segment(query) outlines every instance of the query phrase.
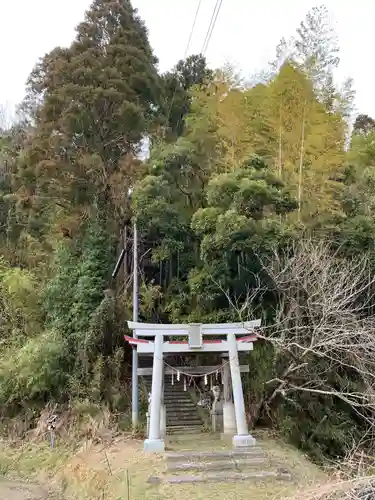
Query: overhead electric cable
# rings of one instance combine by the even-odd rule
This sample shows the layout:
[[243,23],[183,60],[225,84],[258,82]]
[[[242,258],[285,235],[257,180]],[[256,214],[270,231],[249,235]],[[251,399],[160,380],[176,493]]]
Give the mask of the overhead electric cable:
[[202,3],[202,0],[199,0],[198,3],[194,19],[192,27],[188,41],[185,52],[185,58],[187,57],[188,51],[189,50],[192,39],[195,29],[198,17]]
[[205,38],[202,47],[201,52],[203,55],[206,49],[206,46],[209,35],[210,34],[213,23],[215,16],[220,0],[216,0],[216,4],[215,4],[213,12],[211,17],[209,26],[207,30]]
[[[184,55],[184,59],[186,59],[191,43],[195,29],[198,17],[202,3],[202,0],[198,0],[198,2],[193,22],[188,41],[186,47]],[[169,105],[169,110],[167,116],[167,124],[169,121],[172,110],[177,90],[178,83],[177,80],[176,80],[170,106]],[[165,135],[166,129],[164,132],[164,137]]]
[[204,56],[208,48],[217,20],[219,14],[222,6],[223,0],[217,0],[212,14],[210,22],[202,48],[201,52]]

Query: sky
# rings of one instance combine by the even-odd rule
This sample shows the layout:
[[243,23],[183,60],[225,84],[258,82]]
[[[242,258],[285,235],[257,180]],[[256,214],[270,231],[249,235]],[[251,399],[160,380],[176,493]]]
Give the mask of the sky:
[[[57,46],[68,46],[74,37],[74,28],[83,19],[85,10],[90,6],[91,0],[0,0],[0,105],[5,106],[10,110],[23,98],[27,78],[38,58]],[[228,62],[235,65],[246,78],[265,68],[268,62],[273,59],[278,42],[283,36],[287,38],[293,34],[309,9],[323,2],[318,0],[223,0],[222,8],[206,53],[209,64],[213,67],[219,67]],[[187,54],[200,53],[216,0],[202,0],[202,5],[190,47],[186,50],[198,0],[133,0],[133,6],[137,8],[149,31],[150,42],[159,61],[160,70],[168,69]],[[339,39],[341,63],[336,80],[341,81],[348,77],[353,77],[357,94],[356,101],[357,111],[375,116],[375,103],[373,87],[368,68],[369,46],[373,39],[373,21],[375,17],[375,2],[368,0],[358,0],[354,3],[348,0],[322,0],[332,14],[332,21]]]

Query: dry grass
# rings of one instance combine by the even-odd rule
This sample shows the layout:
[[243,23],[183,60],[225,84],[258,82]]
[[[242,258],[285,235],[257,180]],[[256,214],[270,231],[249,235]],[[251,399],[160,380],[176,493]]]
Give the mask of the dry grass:
[[372,500],[375,496],[375,476],[367,476],[349,480],[332,481],[317,488],[312,488],[304,492],[300,491],[295,495],[286,500]]
[[[77,500],[99,499],[112,500],[161,500],[166,498],[180,500],[203,499],[208,500],[217,498],[239,500],[253,498],[258,500],[291,497],[295,496],[300,489],[313,488],[326,483],[327,479],[325,474],[294,449],[266,435],[258,436],[259,442],[269,457],[292,472],[293,478],[291,482],[260,481],[254,482],[222,484],[172,485],[164,483],[157,485],[147,484],[147,479],[152,475],[162,475],[165,469],[165,464],[162,457],[146,454],[142,450],[143,442],[122,434],[106,445],[93,443],[88,441],[79,449],[72,450],[71,446],[65,446],[60,442],[55,450],[49,450],[48,443],[40,444],[30,444],[21,448],[3,446],[0,450],[0,470],[5,474],[34,480],[44,485],[49,484],[55,491],[62,490],[66,499]],[[227,446],[217,438],[203,434],[199,438],[193,437],[174,439],[167,444],[170,450],[208,450],[223,449]]]

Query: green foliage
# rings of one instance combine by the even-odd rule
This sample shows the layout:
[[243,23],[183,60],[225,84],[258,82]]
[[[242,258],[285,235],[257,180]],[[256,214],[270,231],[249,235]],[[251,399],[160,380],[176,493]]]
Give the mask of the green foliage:
[[71,348],[66,352],[65,369],[69,374],[71,396],[87,396],[86,390],[89,386],[94,394],[103,396],[104,388],[101,383],[106,357],[112,355],[116,348],[116,344],[113,340],[111,330],[115,322],[113,297],[109,294],[104,295],[105,286],[108,278],[108,266],[113,260],[113,241],[101,227],[99,219],[89,225],[79,245],[69,242],[57,249],[55,265],[55,278],[51,280],[45,294],[45,306],[48,320],[51,327],[59,331],[62,336]]
[[27,98],[23,106],[29,110],[35,124],[32,141],[28,143],[16,181],[18,201],[22,196],[28,200],[25,208],[33,222],[40,221],[43,227],[43,238],[52,215],[53,223],[59,222],[63,226],[74,217],[76,227],[88,215],[92,214],[94,207],[111,212],[119,201],[116,195],[119,174],[141,148],[141,142],[144,137],[153,135],[158,124],[163,121],[161,81],[156,69],[156,61],[148,41],[146,29],[128,0],[95,0],[85,15],[85,20],[77,26],[75,39],[68,48],[56,48],[40,60],[29,77]]
[[53,270],[54,278],[49,282],[45,292],[45,308],[47,316],[47,320],[51,326],[65,333],[65,330],[71,331],[71,327],[72,313],[71,309],[74,302],[74,293],[75,287],[78,281],[79,273],[77,258],[73,246],[65,242],[61,242],[57,248],[53,265]]
[[[284,252],[295,258],[293,242],[310,236],[330,240],[331,259],[368,255],[372,271],[375,267],[375,176],[374,121],[365,114],[357,118],[348,153],[345,149],[347,126],[345,119],[354,95],[349,80],[339,92],[333,80],[333,68],[338,64],[338,49],[325,8],[312,9],[292,40],[281,45],[270,79],[248,88],[229,66],[212,72],[202,55],[190,56],[165,75],[159,75],[145,27],[128,0],[94,0],[69,47],[56,48],[42,58],[31,73],[23,109],[30,120],[0,134],[0,401],[4,414],[54,401],[84,401],[98,408],[103,402],[114,410],[128,411],[129,401],[125,383],[130,371],[130,351],[122,340],[130,314],[130,221],[136,217],[140,240],[140,315],[145,322],[224,322],[258,316],[269,330],[280,318],[282,300],[263,264]],[[353,439],[358,439],[364,423],[345,405],[330,396],[302,392],[283,399],[270,381],[278,380],[290,363],[292,354],[260,341],[251,357],[245,395],[252,422],[275,426],[316,458],[344,454],[349,430]],[[306,351],[308,365],[324,369],[326,384],[364,390],[348,369],[339,374]],[[116,256],[123,246],[126,226],[127,258],[116,279],[110,279]],[[293,314],[298,312],[308,284],[307,278],[296,283]],[[136,158],[146,137],[151,144],[150,158],[143,162]],[[317,385],[321,382],[316,369],[311,371]],[[369,293],[368,311],[375,306]],[[303,317],[305,327],[312,318]]]
[[260,269],[258,256],[263,255],[282,244],[289,231],[289,227],[285,215],[296,208],[296,203],[278,178],[268,170],[260,158],[255,156],[246,162],[244,166],[232,173],[214,176],[207,185],[207,208],[199,209],[192,218],[192,226],[202,238],[200,244],[202,264],[198,273],[191,274],[190,283],[193,293],[198,295],[199,302],[203,305],[208,290],[213,290],[213,284],[216,288],[216,301],[214,292],[210,297],[209,307],[223,308],[223,292],[229,292],[237,300],[246,299],[246,290],[255,285],[254,277]]
[[369,133],[373,132],[375,128],[375,122],[370,116],[362,114],[359,114],[356,119],[353,127],[353,131],[354,135],[363,134],[361,135],[366,135]]
[[[68,48],[56,48],[42,58],[30,74],[23,110],[31,121],[2,134],[0,138],[0,244],[7,261],[1,261],[0,281],[2,314],[1,346],[9,350],[3,369],[4,379],[9,377],[2,400],[20,404],[24,401],[53,398],[61,400],[90,397],[99,402],[105,399],[115,406],[124,404],[120,382],[124,375],[123,331],[126,312],[121,294],[109,290],[109,277],[114,263],[119,222],[114,216],[130,215],[117,191],[133,183],[133,168],[138,164],[134,156],[140,149],[140,142],[147,135],[152,136],[163,121],[162,82],[156,68],[156,59],[149,44],[145,27],[128,0],[95,0],[77,28],[75,39]],[[12,369],[19,370],[19,378],[12,377]],[[15,263],[27,269],[13,267]]]
[[0,257],[0,294],[1,318],[0,333],[1,331],[0,345],[7,346],[15,340],[20,343],[41,331],[43,318],[41,314],[40,298],[36,292],[39,285],[37,279],[31,272],[17,268],[10,268],[4,260]]
[[57,48],[43,58],[34,70],[29,79],[29,90],[33,99],[39,99],[43,94],[43,106],[37,111],[37,119],[45,126],[51,125],[60,132],[76,139],[72,146],[72,153],[83,147],[88,151],[99,155],[107,163],[112,163],[123,155],[125,149],[139,140],[154,112],[153,107],[158,104],[159,80],[155,67],[156,60],[148,42],[146,29],[136,14],[128,0],[95,0],[85,15],[85,20],[78,25],[76,39],[68,49]]
[[67,374],[64,370],[64,359],[69,348],[67,343],[58,332],[51,330],[42,333],[31,339],[25,341],[23,346],[19,346],[15,349],[3,351],[0,366],[0,399],[4,414],[8,407],[25,407],[35,401],[47,401],[51,398],[59,399],[61,395],[61,389],[66,386]]
[[172,71],[163,75],[165,99],[165,114],[168,119],[167,127],[169,127],[171,138],[177,137],[183,134],[185,127],[185,118],[190,110],[191,102],[191,96],[189,92],[194,86],[203,87],[213,78],[213,72],[207,68],[206,61],[202,55],[193,55],[184,60],[180,60]]

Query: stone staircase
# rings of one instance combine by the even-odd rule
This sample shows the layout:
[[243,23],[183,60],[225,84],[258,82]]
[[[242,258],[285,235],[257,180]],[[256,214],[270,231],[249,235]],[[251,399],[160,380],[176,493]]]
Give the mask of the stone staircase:
[[[164,401],[166,408],[166,418],[167,434],[196,434],[202,431],[203,422],[199,415],[199,411],[196,405],[193,401],[188,391],[184,391],[183,382],[175,380],[173,385],[171,385],[171,377],[166,375],[164,383]],[[149,391],[151,391],[152,376],[144,376],[143,378]]]
[[166,469],[165,474],[159,477],[153,476],[149,477],[149,483],[157,484],[163,482],[174,484],[221,482],[256,480],[264,481],[265,479],[291,480],[291,474],[287,471],[279,467],[270,460],[258,446],[244,450],[228,451],[216,451],[198,452],[192,451],[170,452],[165,454],[166,462]]

